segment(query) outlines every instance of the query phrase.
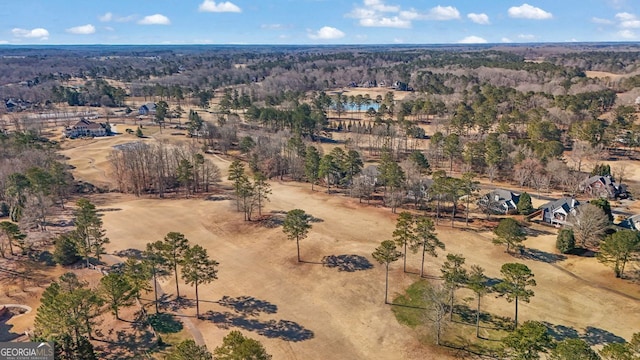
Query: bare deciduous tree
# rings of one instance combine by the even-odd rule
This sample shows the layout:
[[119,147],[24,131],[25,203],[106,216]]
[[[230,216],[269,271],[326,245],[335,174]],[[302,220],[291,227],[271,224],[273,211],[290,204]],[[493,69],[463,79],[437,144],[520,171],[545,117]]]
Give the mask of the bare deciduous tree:
[[609,221],[606,215],[601,208],[593,204],[587,203],[579,206],[575,209],[575,213],[571,213],[568,217],[567,222],[573,230],[577,243],[581,245],[584,248],[597,247],[601,240],[602,236],[609,225]]

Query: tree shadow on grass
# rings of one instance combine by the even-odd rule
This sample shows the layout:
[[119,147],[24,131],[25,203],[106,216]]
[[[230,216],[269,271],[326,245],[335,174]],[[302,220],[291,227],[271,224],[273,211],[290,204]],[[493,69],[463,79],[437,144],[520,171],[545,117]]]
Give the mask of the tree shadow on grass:
[[160,310],[165,311],[172,311],[176,312],[187,308],[191,308],[195,306],[195,300],[190,299],[183,297],[176,299],[171,299],[169,294],[164,294],[158,298],[158,306]]
[[114,255],[121,257],[131,258],[138,259],[142,259],[143,255],[143,251],[133,248],[128,248],[130,249],[119,250],[121,251],[114,252]]
[[155,331],[165,334],[176,333],[180,332],[183,328],[183,323],[176,319],[174,315],[165,313],[156,313],[148,316],[148,321]]
[[556,254],[550,253],[536,249],[529,248],[525,248],[520,254],[521,258],[553,264],[561,261],[566,260],[566,256],[560,254]]
[[262,300],[249,296],[231,297],[227,296],[223,296],[217,303],[223,306],[234,310],[236,313],[249,316],[256,316],[261,313],[274,314],[278,312],[278,306],[267,301]]
[[209,311],[204,314],[203,318],[211,321],[219,327],[225,329],[233,327],[240,328],[248,331],[252,331],[269,338],[277,338],[287,341],[296,342],[308,340],[314,337],[314,333],[295,322],[287,320],[278,320],[260,321],[260,320],[237,315],[230,312],[221,312]]
[[[511,330],[513,327],[513,320],[514,319],[480,311],[480,327],[489,330]],[[462,305],[454,305],[454,322],[456,322],[456,316],[459,323],[475,326],[477,313],[476,309],[471,309],[469,306],[461,304]]]
[[362,256],[358,255],[332,255],[326,256],[322,259],[323,266],[330,268],[336,268],[340,271],[351,272],[367,270],[373,268],[373,266],[368,259]]
[[589,326],[585,329],[585,333],[582,337],[587,343],[593,346],[598,345],[610,343],[624,343],[625,339],[610,332],[602,329]]
[[590,346],[594,346],[612,343],[624,343],[625,339],[606,330],[589,326],[585,329],[584,333],[578,332],[575,328],[562,325],[551,324],[547,322],[542,323],[549,329],[549,333],[555,340],[560,341],[567,339],[581,339],[588,343]]

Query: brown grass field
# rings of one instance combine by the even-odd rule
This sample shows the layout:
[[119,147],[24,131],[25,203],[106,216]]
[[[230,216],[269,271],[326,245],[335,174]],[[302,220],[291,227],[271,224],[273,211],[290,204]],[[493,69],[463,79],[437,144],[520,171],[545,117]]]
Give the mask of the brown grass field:
[[[319,186],[313,193],[308,183],[271,182],[273,193],[264,213],[271,216],[299,207],[320,220],[314,223],[308,238],[301,241],[302,263],[297,263],[295,242],[287,240],[279,227],[270,228],[259,222],[244,222],[233,200],[177,199],[159,200],[112,193],[96,195],[93,199],[104,212],[104,224],[111,242],[107,248],[109,253],[131,248],[143,249],[146,243],[161,239],[169,231],[183,232],[191,242],[206,247],[212,257],[220,262],[219,279],[200,288],[202,320],[195,319],[195,307],[187,307],[181,310],[195,326],[210,350],[216,347],[230,330],[237,329],[263,342],[275,359],[332,358],[357,359],[444,359],[447,355],[421,344],[415,331],[397,322],[389,305],[384,304],[384,268],[374,262],[370,254],[381,241],[390,238],[396,217],[389,209],[365,205],[340,195],[327,196]],[[490,243],[492,233],[461,229],[462,223],[452,230],[448,221],[442,221],[437,234],[446,243],[447,252],[464,254],[469,265],[477,264],[485,268],[488,276],[498,278],[501,264],[516,261],[523,262],[532,269],[538,284],[530,304],[520,303],[520,321],[537,320],[571,328],[587,337],[604,341],[620,338],[629,339],[640,323],[640,288],[635,284],[614,278],[612,271],[591,258],[570,257],[561,261],[555,253],[555,228],[542,228],[525,242],[527,248],[539,250],[538,255],[547,260],[517,259]],[[79,179],[103,186],[110,184],[107,156],[113,145],[137,140],[126,134],[110,138],[67,142],[62,152],[76,168],[73,174]],[[390,299],[419,278],[414,274],[403,274],[399,262],[392,264],[390,276]],[[513,305],[489,295],[484,300],[484,309],[500,316],[513,316]],[[359,262],[349,269],[322,266],[322,258],[331,255],[350,255]],[[427,273],[437,275],[444,255],[434,260],[428,259]],[[409,254],[408,267],[413,273],[419,270],[419,255]],[[175,285],[171,278],[162,281],[164,292],[174,295]],[[225,180],[229,160],[209,155],[221,167]],[[194,289],[181,283],[181,293],[194,300]],[[473,294],[460,291],[457,302],[461,303]],[[637,175],[637,164],[631,164],[630,174]]]

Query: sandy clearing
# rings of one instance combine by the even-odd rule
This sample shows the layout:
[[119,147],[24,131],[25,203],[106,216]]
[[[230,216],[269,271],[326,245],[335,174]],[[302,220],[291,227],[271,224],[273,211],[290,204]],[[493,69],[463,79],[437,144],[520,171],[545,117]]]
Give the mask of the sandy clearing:
[[592,78],[609,78],[612,80],[617,80],[626,77],[631,76],[628,74],[617,74],[609,72],[599,71],[585,71],[586,76]]

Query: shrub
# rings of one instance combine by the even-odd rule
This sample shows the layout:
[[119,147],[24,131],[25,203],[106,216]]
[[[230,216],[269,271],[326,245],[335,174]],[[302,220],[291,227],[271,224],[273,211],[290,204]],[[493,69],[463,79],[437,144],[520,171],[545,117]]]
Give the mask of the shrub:
[[519,213],[523,215],[527,215],[531,214],[534,210],[531,199],[530,195],[526,192],[523,192],[520,196],[519,201],[517,205],[517,209]]
[[575,239],[574,235],[573,230],[569,229],[561,229],[558,234],[556,243],[556,247],[561,253],[566,254],[574,250],[575,248]]
[[75,263],[81,259],[78,253],[76,245],[70,235],[66,234],[62,234],[55,240],[55,249],[53,255],[54,261],[59,264],[64,265],[69,265]]

